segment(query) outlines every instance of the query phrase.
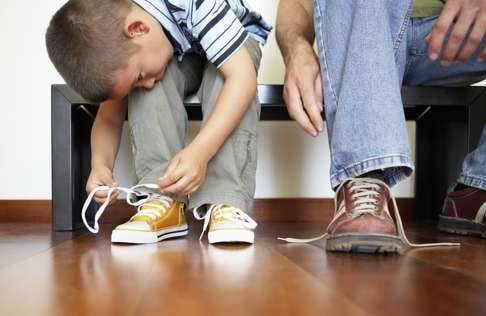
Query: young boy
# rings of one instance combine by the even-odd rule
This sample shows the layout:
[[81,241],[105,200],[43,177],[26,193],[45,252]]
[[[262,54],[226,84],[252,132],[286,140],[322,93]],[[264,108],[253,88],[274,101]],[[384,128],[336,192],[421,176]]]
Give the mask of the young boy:
[[[256,157],[256,126],[261,110],[256,94],[256,76],[261,56],[259,44],[264,44],[271,27],[242,0],[70,0],[54,16],[46,33],[46,43],[51,60],[69,85],[87,99],[101,103],[91,134],[92,168],[86,187],[98,203],[113,203],[119,191],[112,172],[120,140],[121,129],[127,112],[136,172],[139,184],[148,184],[152,191],[146,188],[149,199],[139,207],[138,212],[128,222],[116,227],[112,234],[112,241],[131,243],[155,242],[166,238],[188,234],[184,214],[185,206],[195,211],[201,206],[208,206],[209,210],[204,217],[205,227],[209,225],[209,242],[253,242],[256,223],[246,214],[251,208],[255,187]],[[202,103],[203,119],[202,128],[193,141],[185,147],[187,116],[183,102],[185,96],[196,91]],[[111,188],[110,194],[96,189],[100,187]]]

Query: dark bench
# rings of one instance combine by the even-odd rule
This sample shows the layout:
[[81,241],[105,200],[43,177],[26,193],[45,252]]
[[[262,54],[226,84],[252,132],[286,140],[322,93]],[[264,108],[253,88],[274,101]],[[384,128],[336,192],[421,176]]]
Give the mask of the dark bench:
[[[403,87],[402,94],[406,119],[417,121],[416,148],[416,213],[419,218],[425,220],[435,220],[447,189],[456,179],[460,171],[463,158],[476,147],[486,118],[486,88],[480,87],[450,88],[436,87]],[[68,231],[82,227],[81,208],[86,197],[85,186],[90,169],[90,130],[97,111],[97,104],[87,102],[65,85],[52,85],[52,122],[52,209],[53,229],[57,231]],[[290,120],[281,96],[282,85],[260,85],[258,92],[262,106],[261,120]],[[202,115],[198,99],[190,96],[185,102],[189,120],[200,120]]]

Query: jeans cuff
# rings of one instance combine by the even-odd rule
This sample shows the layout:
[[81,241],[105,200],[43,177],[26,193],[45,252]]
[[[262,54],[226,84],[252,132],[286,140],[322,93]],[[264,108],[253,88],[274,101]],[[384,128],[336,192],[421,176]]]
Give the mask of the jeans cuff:
[[486,179],[483,177],[471,175],[461,174],[458,180],[458,182],[471,187],[477,188],[482,190],[486,190]]
[[193,209],[205,204],[226,204],[237,208],[241,210],[246,213],[250,212],[253,206],[253,198],[248,198],[246,195],[233,192],[198,192],[197,197],[189,197],[189,205],[188,209]]
[[402,181],[411,175],[414,169],[414,167],[408,155],[398,154],[393,155],[381,156],[367,159],[360,162],[351,164],[339,170],[331,175],[331,185],[334,190],[342,183],[349,179],[354,178],[374,170],[383,170],[384,172],[385,182],[391,187]]

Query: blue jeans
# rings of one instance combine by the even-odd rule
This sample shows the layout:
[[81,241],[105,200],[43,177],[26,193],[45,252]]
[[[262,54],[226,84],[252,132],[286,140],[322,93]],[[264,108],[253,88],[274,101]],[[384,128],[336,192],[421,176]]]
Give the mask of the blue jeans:
[[[319,54],[325,101],[325,110],[331,155],[331,186],[336,189],[343,181],[374,170],[383,170],[386,182],[391,186],[411,175],[413,169],[400,91],[402,85],[427,85],[464,86],[486,78],[486,63],[476,63],[477,52],[464,64],[454,64],[443,68],[438,61],[433,62],[428,59],[425,38],[436,21],[436,17],[410,19],[413,0],[315,0],[314,22]],[[477,149],[466,156],[458,182],[486,190],[486,125]]]

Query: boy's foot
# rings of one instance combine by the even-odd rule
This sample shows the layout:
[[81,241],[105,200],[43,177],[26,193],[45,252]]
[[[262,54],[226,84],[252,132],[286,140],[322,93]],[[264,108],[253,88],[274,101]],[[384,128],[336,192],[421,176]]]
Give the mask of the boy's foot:
[[486,190],[464,186],[461,188],[457,187],[454,191],[448,193],[445,199],[443,208],[439,220],[438,229],[445,232],[467,235],[479,236],[486,239]]
[[214,205],[211,205],[205,215],[201,217],[197,212],[197,208],[193,210],[196,219],[203,220],[204,218],[204,226],[200,238],[201,240],[204,233],[209,225],[208,239],[210,244],[217,243],[236,243],[240,242],[245,243],[254,243],[254,229],[256,228],[257,224],[251,217],[239,209],[225,204],[218,204]]
[[384,253],[400,251],[404,245],[400,237],[397,233],[397,229],[388,209],[388,203],[391,198],[388,186],[382,181],[372,178],[356,178],[347,181],[338,189],[336,203],[337,208],[333,219],[327,229],[327,240],[326,249],[330,251],[358,252],[363,253]]
[[138,244],[145,243],[153,243],[170,238],[187,235],[188,231],[188,227],[185,219],[184,210],[184,203],[175,201],[168,197],[162,196],[158,199],[149,201],[139,206],[137,213],[127,222],[118,226],[113,230],[111,238],[112,242],[125,243],[134,243]]

